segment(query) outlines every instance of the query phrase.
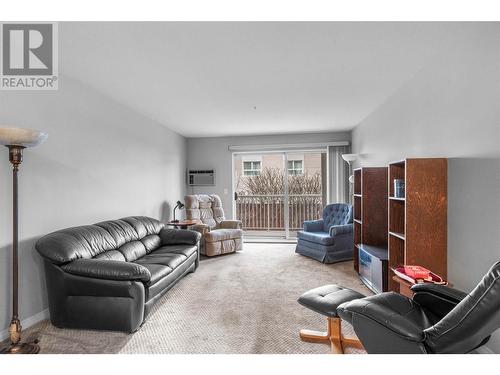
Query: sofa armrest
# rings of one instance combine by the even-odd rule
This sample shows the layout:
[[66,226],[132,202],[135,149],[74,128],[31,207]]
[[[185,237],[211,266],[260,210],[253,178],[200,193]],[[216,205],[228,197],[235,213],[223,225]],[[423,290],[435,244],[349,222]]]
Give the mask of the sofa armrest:
[[142,265],[123,261],[109,260],[85,259],[77,259],[61,267],[65,272],[76,275],[100,279],[115,280],[123,280],[128,281],[139,280],[145,282],[150,281],[151,277],[150,271]]
[[457,305],[468,295],[461,291],[443,285],[429,284],[425,283],[423,284],[417,284],[410,288],[414,293],[413,300],[440,319],[447,315]]
[[305,232],[318,232],[323,231],[323,223],[324,223],[322,219],[319,220],[305,221],[304,220],[303,227]]
[[162,245],[173,245],[180,244],[195,245],[199,242],[201,238],[201,234],[198,232],[193,230],[179,229],[173,229],[165,228],[160,231],[159,236],[160,236]]
[[444,285],[440,285],[428,283],[416,284],[410,288],[415,294],[420,293],[424,293],[431,294],[435,296],[447,299],[457,304],[463,300],[467,295],[467,293]]
[[335,225],[330,227],[329,229],[329,233],[331,237],[335,237],[336,236],[353,232],[353,224],[351,223],[352,224],[339,225]]
[[239,220],[225,220],[220,223],[220,229],[241,229],[242,227],[242,222]]

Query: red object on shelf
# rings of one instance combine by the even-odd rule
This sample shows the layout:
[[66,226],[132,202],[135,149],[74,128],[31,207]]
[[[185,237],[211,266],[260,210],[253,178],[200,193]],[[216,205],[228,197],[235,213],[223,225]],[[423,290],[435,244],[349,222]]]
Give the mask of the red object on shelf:
[[[442,285],[447,285],[448,283],[440,276],[422,267],[418,266],[402,266],[395,268],[391,268],[395,275],[396,275],[402,279],[414,284],[421,283],[432,283]],[[426,277],[414,277],[411,275],[415,275],[415,269],[410,270],[411,276],[407,271],[408,267],[412,268],[417,267],[415,268],[420,269],[421,273],[417,273],[417,275],[423,275],[423,269],[426,273]]]
[[409,265],[405,265],[404,268],[405,274],[414,279],[426,279],[430,277],[431,271],[423,267],[419,266]]

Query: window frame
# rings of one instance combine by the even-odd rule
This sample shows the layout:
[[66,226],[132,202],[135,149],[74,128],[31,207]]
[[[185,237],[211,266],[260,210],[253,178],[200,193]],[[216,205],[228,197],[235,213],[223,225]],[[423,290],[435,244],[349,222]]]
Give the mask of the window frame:
[[[242,166],[243,176],[248,177],[254,176],[258,176],[261,174],[262,168],[262,161],[260,160],[242,160]],[[251,163],[251,168],[249,169],[245,168],[245,163]],[[255,164],[258,164],[258,168],[255,168]]]
[[[304,161],[301,159],[293,159],[291,160],[287,160],[287,174],[290,176],[294,176],[303,175],[304,173]],[[297,168],[295,164],[295,163],[300,162],[300,168]],[[290,168],[290,163],[292,163],[292,168]]]

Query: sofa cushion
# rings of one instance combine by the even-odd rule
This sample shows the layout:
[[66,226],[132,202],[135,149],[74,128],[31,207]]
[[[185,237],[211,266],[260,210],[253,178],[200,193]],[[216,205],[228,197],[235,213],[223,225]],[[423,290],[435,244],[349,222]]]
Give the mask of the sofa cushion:
[[193,262],[198,255],[194,254],[189,258],[190,261],[187,260],[178,267],[172,270],[172,272],[167,275],[154,284],[149,285],[145,288],[146,296],[146,302],[156,297],[165,293],[172,286],[174,282],[186,272],[189,268],[193,267]]
[[334,243],[334,238],[330,236],[328,232],[309,232],[299,231],[296,236],[300,239],[306,240],[307,241],[324,245],[333,245]]
[[95,226],[99,226],[107,231],[112,235],[116,242],[117,247],[121,247],[124,243],[142,239],[150,235],[158,234],[164,226],[164,224],[155,219],[141,216],[136,216],[132,217],[128,217],[117,220],[107,221],[95,224]]
[[111,260],[122,261],[126,261],[124,254],[117,250],[111,250],[102,253],[94,257],[93,259],[100,260]]
[[45,236],[37,241],[36,248],[41,255],[55,263],[66,263],[76,259],[84,258],[88,259],[107,251],[116,249],[116,242],[109,232],[102,228],[90,225],[92,226],[84,226],[61,230]]
[[118,251],[122,253],[125,258],[128,262],[134,261],[139,258],[147,254],[147,251],[144,245],[141,241],[131,241],[133,242],[128,242],[119,248],[118,247]]
[[133,261],[159,248],[161,244],[161,240],[159,235],[155,234],[150,234],[140,240],[131,241],[126,243],[117,250],[122,253],[125,258],[127,262]]
[[150,234],[141,239],[141,241],[144,245],[147,253],[151,253],[153,251],[157,249],[161,246],[161,239],[159,235],[157,234]]
[[161,247],[157,250],[155,250],[154,254],[165,254],[163,253],[172,254],[181,254],[187,257],[188,257],[197,252],[197,246],[175,245],[171,245],[169,246],[165,246]]
[[205,234],[204,238],[206,242],[215,242],[229,240],[234,239],[238,239],[243,237],[243,231],[239,229],[218,229]]
[[150,264],[157,264],[167,266],[173,269],[177,267],[184,262],[187,258],[185,255],[172,253],[158,253],[154,252],[143,257],[136,260],[135,263],[143,265]]
[[123,245],[128,242],[134,241],[140,239],[138,234],[132,225],[125,221],[121,220],[114,220],[110,221],[101,222],[94,225],[103,229],[109,233],[113,238],[116,244],[117,248]]
[[[149,286],[154,284],[161,280],[168,275],[173,271],[170,267],[164,265],[156,264],[147,264],[145,263],[140,265],[150,271],[151,276],[150,280],[145,284]],[[132,262],[133,265],[136,262]]]
[[[56,264],[63,264],[74,260],[83,258],[90,259],[108,251],[120,250],[121,247],[128,243],[136,241],[140,242],[146,253],[154,250],[156,246],[161,245],[157,238],[148,236],[159,234],[164,224],[154,219],[146,217],[128,217],[122,219],[98,223],[93,225],[89,225],[64,229],[47,235],[38,240],[36,246],[37,251],[45,258]],[[123,254],[126,259],[131,260],[143,254],[142,249],[136,248],[131,253]],[[115,254],[109,257],[114,259],[118,256]],[[144,239],[144,244],[140,241]],[[126,248],[128,252],[131,248]]]
[[164,226],[164,224],[155,219],[147,217],[139,216],[133,216],[131,217],[127,217],[119,220],[124,221],[131,225],[141,239],[149,235],[154,234],[158,234]]

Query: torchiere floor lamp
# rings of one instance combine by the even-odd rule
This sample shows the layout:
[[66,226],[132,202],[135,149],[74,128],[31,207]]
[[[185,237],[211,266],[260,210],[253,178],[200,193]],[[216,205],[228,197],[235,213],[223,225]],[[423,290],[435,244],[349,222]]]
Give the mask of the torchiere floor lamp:
[[349,178],[348,176],[349,184],[349,203],[353,205],[352,199],[354,179],[354,177],[352,169],[352,161],[353,163],[357,159],[359,155],[357,154],[342,154],[342,156],[343,160],[347,162],[349,167]]
[[23,150],[28,147],[33,147],[38,145],[47,139],[47,134],[36,130],[17,128],[4,128],[0,127],[0,144],[5,145],[9,151],[9,159],[13,167],[13,230],[12,253],[13,255],[12,262],[13,304],[12,309],[12,317],[9,329],[10,337],[10,344],[4,348],[0,348],[0,353],[21,354],[34,354],[38,353],[40,349],[37,342],[29,343],[21,343],[21,326],[19,318],[18,299],[18,175],[19,167],[22,162],[23,154]]

